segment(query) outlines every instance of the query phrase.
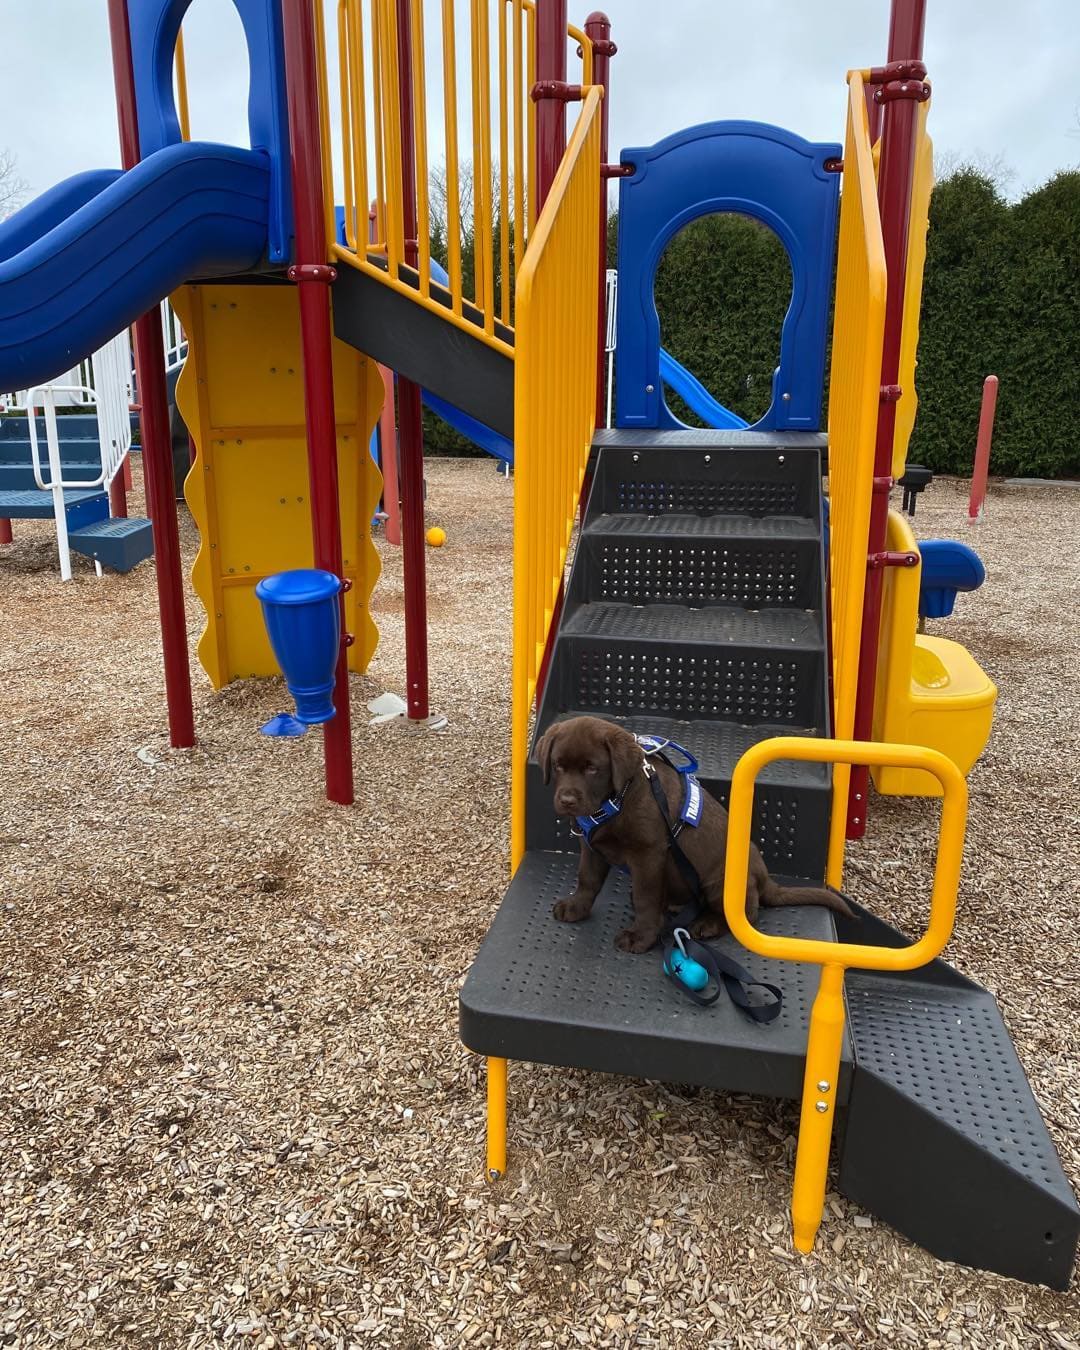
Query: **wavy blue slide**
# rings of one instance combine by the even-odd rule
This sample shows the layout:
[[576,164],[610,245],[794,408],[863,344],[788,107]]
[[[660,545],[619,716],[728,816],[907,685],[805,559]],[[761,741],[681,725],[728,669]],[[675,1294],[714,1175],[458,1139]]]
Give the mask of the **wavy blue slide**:
[[106,170],[80,174],[57,185],[0,225],[0,392],[28,388],[64,373],[185,282],[245,272],[257,266],[267,251],[271,160],[266,154],[213,143],[193,142],[158,150],[129,171]]
[[664,383],[675,391],[700,419],[713,429],[724,430],[746,429],[750,424],[718,402],[698,380],[665,350],[660,348],[660,375]]

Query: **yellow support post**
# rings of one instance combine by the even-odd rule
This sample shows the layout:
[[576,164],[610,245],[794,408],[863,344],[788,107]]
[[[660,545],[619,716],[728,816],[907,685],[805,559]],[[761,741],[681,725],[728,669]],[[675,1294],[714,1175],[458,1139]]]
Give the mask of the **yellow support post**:
[[507,1147],[507,1062],[505,1058],[487,1057],[487,1173],[489,1181],[497,1181],[505,1174]]
[[812,1251],[823,1212],[845,1017],[843,993],[844,967],[839,964],[825,964],[822,969],[819,987],[811,1015],[804,1079],[802,1104],[791,1208],[795,1247],[802,1252]]
[[[733,937],[748,950],[770,959],[821,964],[821,980],[810,1021],[792,1204],[794,1242],[799,1251],[811,1251],[823,1212],[844,1023],[843,980],[848,968],[888,971],[913,970],[939,956],[952,934],[963,849],[967,801],[966,782],[954,763],[941,753],[921,746],[790,737],[777,737],[757,743],[739,759],[731,779],[723,909]],[[924,935],[909,946],[895,948],[764,934],[750,923],[745,907],[755,780],[764,767],[778,760],[839,764],[917,768],[933,775],[941,783],[943,799],[929,917]],[[834,803],[834,812],[844,809],[842,803]]]

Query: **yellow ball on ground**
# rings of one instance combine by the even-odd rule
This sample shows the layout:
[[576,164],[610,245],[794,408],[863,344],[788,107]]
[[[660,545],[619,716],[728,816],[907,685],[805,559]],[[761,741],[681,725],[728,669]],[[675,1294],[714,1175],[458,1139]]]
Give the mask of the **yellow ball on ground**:
[[447,536],[444,529],[437,526],[433,526],[426,531],[426,540],[429,546],[437,548],[442,546],[446,541]]

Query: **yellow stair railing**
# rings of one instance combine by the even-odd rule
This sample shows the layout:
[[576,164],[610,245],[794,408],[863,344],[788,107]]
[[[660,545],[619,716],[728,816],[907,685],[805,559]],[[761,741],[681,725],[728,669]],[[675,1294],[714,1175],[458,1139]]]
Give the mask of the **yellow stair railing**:
[[[439,22],[425,25],[425,0],[409,0],[409,69],[400,65],[399,0],[337,0],[337,70],[341,107],[341,174],[344,202],[344,244],[338,238],[335,220],[327,216],[328,248],[333,259],[371,276],[507,355],[513,355],[514,296],[535,218],[535,106],[529,94],[536,78],[536,0],[438,0]],[[432,218],[431,169],[436,156],[444,160],[441,175],[450,305],[433,298],[430,275]],[[408,154],[401,140],[400,91],[405,88],[413,108],[417,267],[407,266],[404,205]],[[326,52],[320,59],[326,174],[332,180]],[[567,38],[580,43],[583,87],[592,83],[592,44],[581,29],[569,24]],[[462,223],[472,211],[472,287],[466,286]],[[427,97],[427,84],[433,70],[441,77],[442,96],[437,119]],[[439,145],[432,141],[428,131],[440,119],[443,126]],[[437,31],[439,52],[428,53],[424,40]],[[464,156],[461,141],[466,118],[470,143]],[[369,228],[369,204],[374,202],[374,229]]]
[[517,356],[515,396],[514,630],[512,676],[511,865],[515,870],[524,851],[525,781],[529,719],[539,670],[562,576],[595,426],[595,362],[600,258],[595,244],[599,227],[601,90],[593,86],[586,91],[582,111],[526,252],[517,285]]
[[[769,959],[820,964],[822,976],[810,1019],[793,1190],[792,1215],[795,1247],[804,1253],[812,1249],[823,1211],[845,1017],[843,985],[846,970],[911,971],[939,956],[952,934],[966,825],[967,791],[965,779],[952,761],[939,752],[923,747],[867,742],[781,737],[757,743],[740,758],[733,775],[730,794],[724,897],[725,915],[734,938],[749,950]],[[748,921],[745,904],[755,780],[760,772],[775,760],[912,768],[930,773],[941,783],[943,798],[928,924],[924,935],[910,946],[894,948],[763,934]],[[834,816],[844,808],[835,802]]]
[[[886,270],[864,93],[864,72],[852,71],[848,76],[849,88],[831,361],[828,430],[829,437],[830,581],[834,701],[834,734],[843,741],[853,734],[869,529],[885,312]],[[850,764],[839,764],[834,772],[832,821],[829,842],[827,880],[841,886]]]

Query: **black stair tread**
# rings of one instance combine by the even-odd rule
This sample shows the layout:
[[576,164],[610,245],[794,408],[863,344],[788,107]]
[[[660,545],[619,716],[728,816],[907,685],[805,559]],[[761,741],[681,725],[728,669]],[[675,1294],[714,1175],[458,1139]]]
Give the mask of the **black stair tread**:
[[[630,921],[629,877],[612,871],[588,921],[574,924],[560,923],[550,914],[553,901],[572,892],[577,863],[574,855],[532,852],[525,854],[459,995],[461,1032],[465,1045],[483,1054],[789,1098],[800,1097],[809,1015],[818,982],[818,967],[767,961],[743,950],[729,936],[716,942],[717,948],[745,965],[755,977],[779,985],[784,993],[784,1008],[775,1023],[765,1026],[751,1022],[724,995],[713,1007],[702,1009],[684,997],[661,970],[660,949],[638,956],[617,952],[614,937]],[[828,910],[810,906],[766,911],[758,920],[763,931],[834,941],[833,918]],[[851,1054],[846,1032],[838,1099],[844,1100],[848,1092]]]
[[611,637],[633,641],[651,641],[819,650],[824,646],[820,611],[770,608],[752,611],[719,604],[697,609],[674,605],[638,605],[598,602],[583,604],[564,617],[561,633],[566,636]]
[[[748,725],[707,719],[688,721],[647,713],[625,714],[603,713],[603,719],[620,724],[635,734],[654,735],[670,739],[690,751],[699,762],[699,775],[703,780],[729,782],[736,763],[745,751],[758,742],[777,736],[817,737],[823,735],[822,729],[787,725]],[[828,787],[830,779],[829,765],[796,761],[778,761],[767,766],[758,776],[758,781],[796,787]],[[572,709],[552,719],[556,722],[579,716],[599,716],[594,712]]]
[[743,514],[727,514],[695,515],[668,513],[656,515],[607,513],[596,516],[586,523],[583,533],[590,536],[619,535],[682,538],[816,540],[820,532],[817,522],[803,516],[772,516],[756,517]]
[[860,1071],[872,1072],[962,1136],[1013,1169],[1022,1171],[1029,1182],[1076,1209],[1076,1201],[992,993],[976,985],[944,983],[915,973],[893,976],[852,970],[846,980],[848,1013]]
[[149,518],[132,517],[116,518],[115,517],[89,523],[70,531],[69,538],[73,541],[79,538],[122,538],[140,533],[152,528]]
[[703,428],[660,430],[653,428],[613,428],[596,430],[592,444],[599,447],[662,448],[666,449],[684,447],[699,449],[771,449],[819,452],[827,447],[827,436],[821,432],[733,430],[729,431]]

